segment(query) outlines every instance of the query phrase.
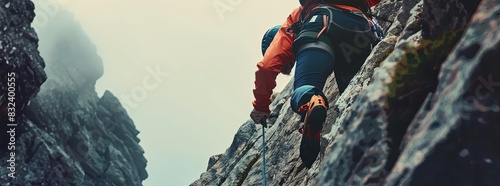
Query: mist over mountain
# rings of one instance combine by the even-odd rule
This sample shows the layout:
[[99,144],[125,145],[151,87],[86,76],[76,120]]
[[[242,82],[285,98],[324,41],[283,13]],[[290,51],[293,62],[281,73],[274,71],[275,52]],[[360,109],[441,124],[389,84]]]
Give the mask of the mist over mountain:
[[[17,74],[17,97],[16,102],[18,117],[16,118],[15,137],[2,142],[2,147],[10,147],[4,144],[15,141],[15,149],[2,149],[0,176],[2,185],[141,185],[148,175],[145,169],[147,162],[144,156],[144,150],[139,146],[138,131],[120,102],[111,92],[107,91],[100,97],[96,94],[95,83],[103,74],[103,62],[97,53],[96,47],[82,29],[71,13],[61,8],[35,29],[31,27],[34,16],[34,5],[30,0],[14,1],[0,1],[1,5],[10,4],[0,8],[2,23],[9,23],[2,32],[2,45],[4,49],[0,74],[3,78],[13,71]],[[9,100],[2,97],[0,104],[3,109]],[[7,120],[3,118],[9,115],[2,110],[2,122]],[[2,82],[2,91],[7,90],[5,82]]]

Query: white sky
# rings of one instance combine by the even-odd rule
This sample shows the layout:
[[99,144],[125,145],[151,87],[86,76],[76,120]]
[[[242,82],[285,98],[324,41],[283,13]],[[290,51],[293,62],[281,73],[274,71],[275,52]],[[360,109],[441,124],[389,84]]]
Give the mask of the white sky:
[[[141,133],[139,137],[148,162],[147,170],[150,176],[143,184],[149,186],[188,185],[197,179],[205,170],[210,156],[222,153],[228,148],[234,135],[241,124],[247,120],[251,109],[253,82],[256,63],[261,59],[260,41],[265,31],[272,26],[282,24],[291,11],[299,4],[297,0],[198,0],[190,1],[150,0],[58,0],[65,7],[75,14],[76,19],[81,22],[83,28],[97,47],[104,64],[104,75],[97,83],[97,91],[100,96],[107,89],[120,98]],[[155,78],[148,79],[149,84],[158,85],[148,88],[143,95],[132,100],[135,105],[125,103],[124,99],[144,87],[143,79],[151,77],[147,67],[154,70],[158,67],[168,75],[155,82]],[[224,12],[222,21],[213,5],[216,2],[229,7],[233,10]],[[52,6],[36,6],[49,16],[59,8]],[[281,90],[291,77],[280,75],[277,90]],[[56,0],[38,0],[47,3]]]

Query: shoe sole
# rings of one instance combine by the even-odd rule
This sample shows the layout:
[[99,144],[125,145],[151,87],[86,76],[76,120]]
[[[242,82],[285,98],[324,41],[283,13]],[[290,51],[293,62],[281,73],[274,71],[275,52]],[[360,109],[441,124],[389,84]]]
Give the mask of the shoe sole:
[[320,151],[320,141],[315,141],[315,137],[318,131],[322,131],[324,120],[325,122],[327,112],[325,108],[321,106],[315,106],[312,111],[310,115],[307,120],[307,125],[311,125],[309,127],[311,136],[311,140],[306,138],[307,130],[308,126],[305,126],[302,136],[300,148],[300,156],[304,164],[308,168],[310,168],[316,159]]

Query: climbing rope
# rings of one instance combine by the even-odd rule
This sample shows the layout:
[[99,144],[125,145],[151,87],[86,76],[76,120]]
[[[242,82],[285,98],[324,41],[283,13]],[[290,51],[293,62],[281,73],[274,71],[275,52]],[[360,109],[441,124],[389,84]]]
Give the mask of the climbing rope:
[[265,153],[266,149],[265,140],[265,128],[267,127],[267,123],[265,118],[264,118],[261,123],[262,125],[262,156],[263,160],[262,160],[263,178],[263,185],[266,186],[267,186],[266,170],[265,163]]

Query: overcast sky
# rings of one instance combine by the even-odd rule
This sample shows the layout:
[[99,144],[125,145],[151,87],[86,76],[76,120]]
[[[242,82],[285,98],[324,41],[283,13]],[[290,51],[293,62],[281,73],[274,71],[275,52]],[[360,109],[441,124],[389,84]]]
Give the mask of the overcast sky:
[[[109,90],[120,99],[139,130],[140,145],[144,148],[148,163],[147,170],[150,177],[143,183],[147,186],[174,185],[188,185],[198,178],[205,170],[210,156],[222,153],[228,148],[239,126],[249,118],[251,106],[255,65],[261,58],[260,42],[265,31],[272,26],[282,24],[290,13],[299,3],[295,0],[196,0],[192,1],[150,0],[37,0],[37,12],[43,12],[49,19],[62,7],[68,8],[75,16],[96,46],[104,64],[104,75],[97,83],[97,91],[100,96],[105,90]],[[281,75],[278,82],[278,90],[282,89],[291,77]],[[61,3],[60,7],[49,3],[57,1]]]

